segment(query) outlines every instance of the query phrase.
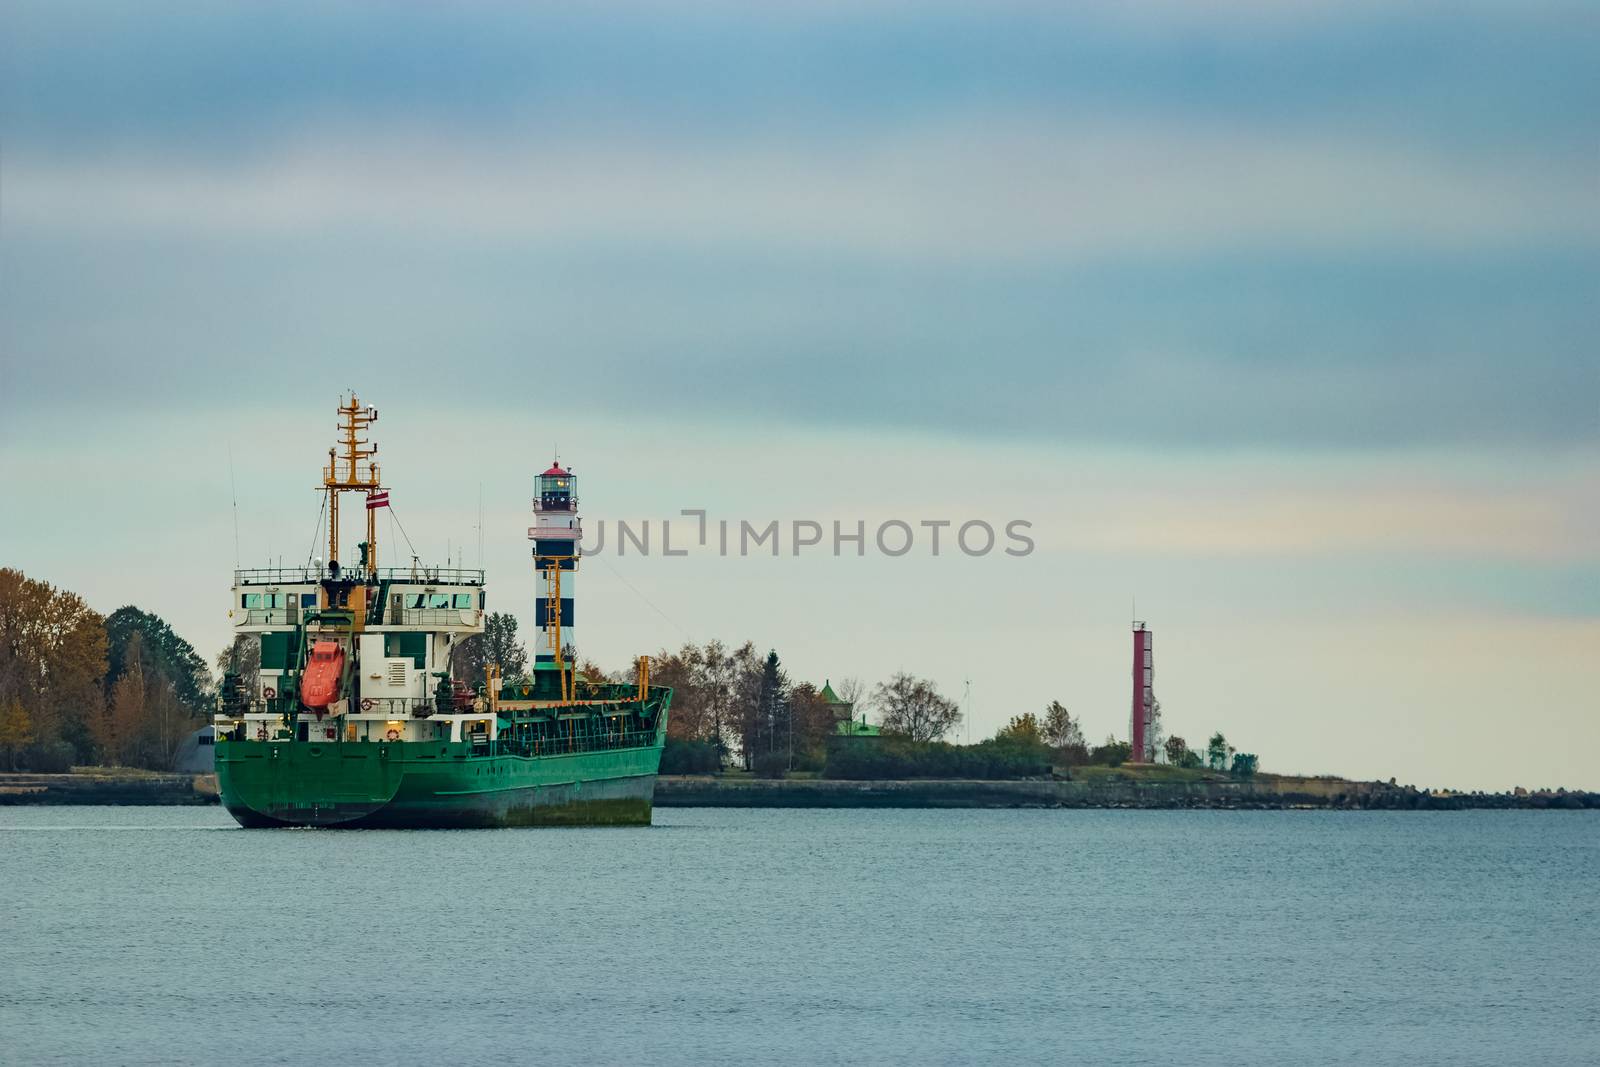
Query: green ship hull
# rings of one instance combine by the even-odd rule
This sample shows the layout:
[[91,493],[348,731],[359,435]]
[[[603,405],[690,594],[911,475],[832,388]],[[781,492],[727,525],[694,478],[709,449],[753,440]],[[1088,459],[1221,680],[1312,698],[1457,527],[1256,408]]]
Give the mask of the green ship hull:
[[310,826],[361,828],[463,828],[595,825],[649,825],[661,751],[660,735],[653,745],[537,755],[486,754],[469,743],[413,742],[330,742],[219,740],[216,745],[216,767],[222,804],[245,827]]

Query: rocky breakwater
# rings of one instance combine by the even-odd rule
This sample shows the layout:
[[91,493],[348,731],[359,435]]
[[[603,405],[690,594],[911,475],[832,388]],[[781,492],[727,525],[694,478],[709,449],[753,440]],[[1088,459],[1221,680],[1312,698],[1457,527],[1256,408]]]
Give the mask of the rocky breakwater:
[[1252,780],[1149,780],[1135,772],[1102,774],[1083,780],[1063,777],[1015,780],[918,779],[855,781],[819,779],[765,779],[729,776],[663,776],[656,785],[656,806],[856,808],[1049,808],[1425,810],[1449,810],[1469,808],[1600,808],[1600,793],[1470,794],[1432,793],[1391,783],[1265,775]]
[[101,773],[34,774],[28,773],[0,774],[0,805],[183,805],[216,803],[219,799],[214,775],[170,774],[113,771]]

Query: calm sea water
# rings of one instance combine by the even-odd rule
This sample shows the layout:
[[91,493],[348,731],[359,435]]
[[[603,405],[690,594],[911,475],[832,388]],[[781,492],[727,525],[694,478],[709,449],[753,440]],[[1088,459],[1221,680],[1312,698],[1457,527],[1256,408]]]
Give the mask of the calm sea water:
[[1600,1063],[1600,813],[1454,813],[658,810],[652,829],[449,832],[240,831],[216,808],[0,808],[0,1059],[7,1063],[197,1064],[799,1061],[803,1062]]

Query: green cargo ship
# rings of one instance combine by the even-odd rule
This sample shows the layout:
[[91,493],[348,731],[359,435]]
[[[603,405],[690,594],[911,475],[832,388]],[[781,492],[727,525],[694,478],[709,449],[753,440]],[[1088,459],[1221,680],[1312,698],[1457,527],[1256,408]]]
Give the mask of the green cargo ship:
[[[631,682],[594,680],[577,673],[573,633],[573,586],[581,551],[575,477],[555,463],[538,478],[531,538],[538,596],[536,652],[529,676],[505,680],[491,663],[480,681],[452,675],[463,642],[484,632],[486,594],[483,571],[421,566],[378,568],[375,513],[390,505],[372,445],[360,436],[378,416],[352,396],[341,405],[340,448],[330,449],[321,487],[326,494],[329,554],[302,567],[237,570],[230,613],[235,632],[259,648],[259,670],[227,675],[216,723],[216,766],[222,803],[242,826],[476,827],[648,824],[672,691],[649,684],[649,659],[641,657]],[[366,534],[351,568],[340,565],[339,498],[350,491],[365,496]]]

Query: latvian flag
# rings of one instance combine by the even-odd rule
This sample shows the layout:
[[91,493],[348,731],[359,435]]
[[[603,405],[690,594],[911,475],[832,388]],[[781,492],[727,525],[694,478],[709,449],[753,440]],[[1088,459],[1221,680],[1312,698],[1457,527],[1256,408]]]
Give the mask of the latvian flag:
[[389,495],[387,490],[380,490],[369,494],[366,499],[366,507],[370,510],[389,506]]

